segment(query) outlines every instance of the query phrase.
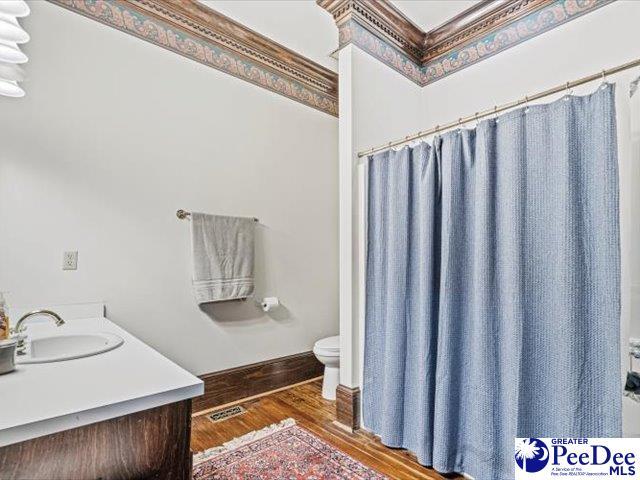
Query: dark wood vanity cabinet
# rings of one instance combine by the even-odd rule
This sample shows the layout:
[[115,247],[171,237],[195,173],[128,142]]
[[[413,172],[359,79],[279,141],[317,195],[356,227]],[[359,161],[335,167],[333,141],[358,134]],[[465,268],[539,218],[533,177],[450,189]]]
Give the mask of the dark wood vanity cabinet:
[[48,435],[0,448],[0,480],[128,480],[148,479],[167,480],[186,480],[191,478],[190,432],[191,428],[191,399],[174,403],[85,426]]

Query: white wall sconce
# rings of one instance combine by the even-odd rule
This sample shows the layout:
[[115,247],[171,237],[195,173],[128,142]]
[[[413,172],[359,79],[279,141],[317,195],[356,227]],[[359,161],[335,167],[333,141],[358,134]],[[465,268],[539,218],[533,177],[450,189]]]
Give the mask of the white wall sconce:
[[27,62],[28,58],[18,47],[15,43],[0,43],[0,61],[6,62],[8,63],[19,64]]
[[25,80],[25,71],[18,65],[27,62],[28,58],[20,49],[18,45],[29,41],[29,35],[20,25],[17,19],[27,16],[30,12],[30,8],[24,0],[1,0],[0,5],[0,95],[12,97],[23,97],[25,93],[18,83]]
[[27,4],[22,0],[3,0],[0,4],[0,13],[2,14],[19,18],[29,15],[30,10]]

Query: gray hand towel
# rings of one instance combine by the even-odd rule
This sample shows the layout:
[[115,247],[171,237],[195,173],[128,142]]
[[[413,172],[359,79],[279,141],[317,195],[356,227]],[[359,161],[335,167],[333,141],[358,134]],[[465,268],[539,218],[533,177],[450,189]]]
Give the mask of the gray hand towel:
[[254,290],[254,237],[255,223],[252,219],[246,218],[210,215],[193,212],[191,216],[191,227],[193,270],[193,289],[198,304],[245,298],[252,294]]

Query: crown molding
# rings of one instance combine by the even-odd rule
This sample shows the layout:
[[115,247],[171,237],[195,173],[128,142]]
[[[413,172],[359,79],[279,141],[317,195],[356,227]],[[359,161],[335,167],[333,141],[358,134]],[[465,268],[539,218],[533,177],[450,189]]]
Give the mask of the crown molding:
[[527,14],[552,3],[552,0],[484,0],[455,16],[442,25],[426,33],[421,59],[423,64],[441,55],[445,55],[461,45],[472,41],[477,37],[481,37],[521,18]]
[[[429,32],[424,32],[388,0],[316,0],[319,5],[333,16],[339,31],[339,47],[353,43],[421,86],[427,85],[557,26],[616,0],[484,0]],[[48,0],[55,4],[214,68],[334,116],[338,116],[338,78],[337,74],[202,4],[194,0]]]
[[339,49],[348,44],[354,44],[418,84],[424,86],[576,18],[616,0],[484,0],[452,18],[442,25],[427,32],[422,31],[388,0],[316,0],[317,4],[333,16],[339,31]]
[[330,70],[194,0],[128,0],[108,1],[78,0],[49,0],[50,2],[170,50],[179,54],[267,89],[334,116],[338,115],[338,74]]
[[350,21],[354,20],[372,32],[381,36],[385,41],[399,50],[415,62],[419,62],[421,58],[426,34],[397,8],[391,3],[385,0],[317,0],[317,4],[332,15],[338,28]]

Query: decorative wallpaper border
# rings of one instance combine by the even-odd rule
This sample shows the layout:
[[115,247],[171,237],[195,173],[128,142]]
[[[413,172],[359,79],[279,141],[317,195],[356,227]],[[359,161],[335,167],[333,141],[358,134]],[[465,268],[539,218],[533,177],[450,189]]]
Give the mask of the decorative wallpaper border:
[[339,48],[349,44],[353,44],[421,86],[425,86],[456,72],[574,19],[611,3],[616,0],[553,0],[543,7],[497,29],[458,47],[422,65],[417,63],[378,35],[370,28],[354,18],[347,20],[339,25]]
[[[511,0],[495,8],[489,3],[473,7],[487,10],[476,21],[471,8],[438,29],[424,33],[387,0],[317,0],[318,4],[332,13],[338,26],[340,48],[352,43],[421,86],[427,85],[614,1],[610,0]],[[53,3],[216,69],[334,116],[338,116],[338,75],[201,4],[195,0],[48,0]],[[438,44],[428,47],[433,37]],[[443,55],[430,58],[443,50]],[[421,42],[423,56],[419,55]]]
[[[294,52],[286,51],[278,61],[289,61],[285,72],[272,68],[277,62],[271,57],[268,62],[260,60],[267,57],[261,50],[262,45],[246,46],[215,31],[215,38],[220,38],[220,43],[193,33],[181,25],[195,26],[196,31],[207,31],[190,18],[174,13],[169,9],[192,8],[194,3],[183,0],[179,2],[134,0],[49,0],[50,2],[184,56],[334,116],[338,116],[337,74],[321,67],[306,59],[300,61],[300,69],[295,63]],[[266,50],[286,49],[247,29],[247,36],[260,37],[260,42],[266,45]],[[178,25],[161,20],[151,12],[165,8]],[[249,52],[244,55],[226,45],[238,44],[238,50]],[[310,69],[322,72],[312,77],[309,73]],[[198,4],[197,9],[207,8]],[[235,23],[235,31],[241,28]],[[249,58],[250,53],[257,58]],[[218,14],[210,10],[210,14]],[[230,22],[226,17],[219,16]]]
[[423,74],[422,67],[412,60],[402,52],[391,45],[354,19],[349,19],[338,26],[339,50],[350,43],[357,46],[383,63],[397,71],[416,83],[423,86],[422,80]]

